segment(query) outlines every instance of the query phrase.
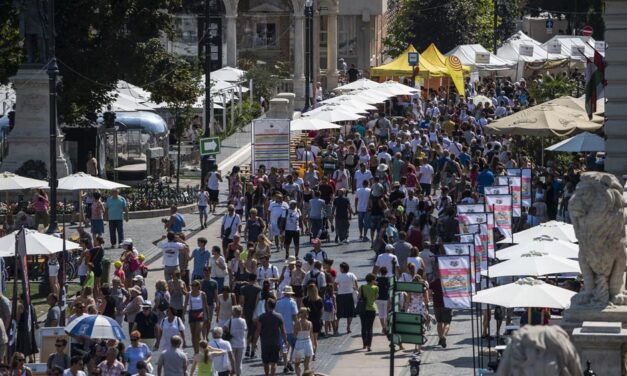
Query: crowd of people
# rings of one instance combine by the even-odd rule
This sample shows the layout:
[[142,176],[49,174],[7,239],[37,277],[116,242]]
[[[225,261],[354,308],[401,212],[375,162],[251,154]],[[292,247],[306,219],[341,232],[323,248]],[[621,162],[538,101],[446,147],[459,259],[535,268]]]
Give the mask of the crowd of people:
[[[534,103],[523,79],[517,82],[485,80],[468,88],[465,99],[448,93],[447,87],[395,99],[388,115],[382,110],[339,130],[309,132],[292,152],[302,168],[290,172],[274,167],[261,166],[248,177],[236,167],[225,177],[215,168],[203,180],[197,198],[201,230],[208,226],[208,220],[217,210],[222,179],[228,180],[227,211],[219,221],[219,234],[186,240],[184,217],[174,205],[163,223],[165,236],[154,243],[162,252],[163,271],[150,270],[143,257],[123,231],[124,220],[128,220],[128,206],[116,190],[104,201],[96,191],[88,199],[91,233],[79,227],[79,240],[82,251],[78,263],[81,291],[64,313],[59,308],[58,258],[51,256],[48,262],[51,289],[48,314],[43,326],[56,327],[66,314],[66,323],[97,312],[121,324],[131,344],[115,340],[94,340],[79,336],[72,337],[72,357],[68,355],[68,339],[57,338],[56,351],[47,358],[48,374],[53,375],[173,375],[243,375],[243,359],[261,358],[266,375],[274,375],[281,365],[285,374],[313,375],[321,338],[352,334],[354,319],[359,316],[363,351],[372,351],[375,321],[378,317],[382,333],[388,334],[387,314],[391,310],[390,279],[425,284],[424,293],[401,293],[399,308],[406,312],[423,315],[426,327],[435,324],[439,347],[444,347],[454,312],[445,307],[436,259],[443,243],[455,242],[459,234],[455,205],[482,203],[484,190],[509,168],[534,168],[534,204],[515,225],[517,230],[559,217],[567,220],[567,203],[582,171],[603,168],[596,155],[577,155],[566,169],[549,160],[546,167],[537,165],[512,137],[489,135],[483,128],[488,122]],[[350,262],[335,262],[335,250],[354,242],[373,252],[359,254],[360,261],[374,257],[371,272],[356,276]],[[109,244],[123,248],[110,283],[103,283],[103,260],[105,255],[104,220],[109,220]],[[38,351],[19,345],[8,366],[15,375],[30,375],[23,363]],[[0,347],[10,324],[10,305],[0,298]],[[38,191],[33,206],[46,211],[47,194]],[[154,286],[145,284],[148,274],[160,275]],[[476,103],[472,98],[484,94],[490,101]],[[25,308],[20,300],[18,317],[24,317]],[[184,348],[190,346],[194,354],[189,360]],[[45,214],[39,214],[36,221],[45,221]],[[420,343],[413,350],[421,353]]]

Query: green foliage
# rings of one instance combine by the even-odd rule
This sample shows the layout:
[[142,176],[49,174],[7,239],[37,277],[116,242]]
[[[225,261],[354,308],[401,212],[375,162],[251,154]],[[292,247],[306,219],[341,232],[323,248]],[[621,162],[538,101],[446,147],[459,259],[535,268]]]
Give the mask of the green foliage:
[[14,0],[0,0],[0,26],[0,84],[8,84],[8,78],[12,76],[17,72],[17,68],[22,59],[22,54],[20,45],[21,39],[19,32],[18,16],[16,9],[12,7]]
[[[146,45],[156,46],[160,37],[172,32],[172,14],[180,7],[180,0],[57,0],[55,5],[56,41],[56,55],[58,59],[62,84],[59,106],[59,115],[62,121],[71,123],[85,114],[99,111],[103,106],[111,101],[111,92],[115,87],[118,80],[123,79],[141,86],[160,77],[146,77],[146,71],[154,71],[151,66],[160,62],[159,57],[151,54],[159,52],[159,48],[145,49]],[[9,43],[11,51],[19,46],[19,41],[14,38],[7,39],[7,35],[13,36],[19,24],[13,23],[7,28],[0,27],[0,43]],[[0,82],[5,82],[8,76],[18,68],[19,60],[13,59],[6,65],[6,56],[1,57]],[[6,3],[2,13],[12,10],[18,2],[7,0],[0,0]]]
[[253,89],[255,100],[263,96],[268,101],[272,96],[274,87],[276,86],[276,82],[277,78],[270,70],[264,67],[255,66],[247,71],[245,75],[245,78],[247,81],[251,79],[253,80]]
[[548,72],[539,80],[533,81],[530,87],[529,91],[533,99],[535,99],[537,103],[542,103],[566,95],[573,95],[577,88],[575,82],[570,80],[567,76],[562,74],[552,75]]
[[[389,27],[387,36],[384,41],[386,53],[393,57],[400,55],[410,43],[420,51],[424,50],[432,41],[441,51],[446,52],[460,44],[479,43],[488,48],[492,48],[494,27],[493,23],[494,7],[494,0],[452,0],[444,2],[437,0],[400,0],[397,11]],[[515,20],[521,13],[520,5],[523,0],[499,0],[498,5],[498,12],[497,36],[500,41],[513,33]]]

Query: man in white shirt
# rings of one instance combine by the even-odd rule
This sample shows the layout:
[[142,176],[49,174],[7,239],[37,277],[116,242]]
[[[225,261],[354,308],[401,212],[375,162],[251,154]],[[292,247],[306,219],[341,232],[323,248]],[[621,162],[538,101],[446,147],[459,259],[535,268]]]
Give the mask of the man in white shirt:
[[392,158],[392,156],[388,153],[388,149],[387,145],[384,145],[379,148],[379,151],[377,155],[377,159],[379,162],[382,158],[383,159],[386,161],[386,164],[389,164]]
[[418,218],[418,205],[420,200],[415,196],[413,190],[409,189],[408,192],[408,196],[404,200],[404,205],[407,217],[407,224],[411,226],[413,219]]
[[363,241],[368,241],[367,232],[370,226],[365,221],[367,213],[369,199],[371,191],[368,180],[364,180],[361,187],[356,190],[355,201],[355,210],[358,214],[358,225],[360,234],[359,239]]
[[425,241],[423,250],[419,254],[420,258],[424,261],[425,269],[424,271],[428,281],[431,281],[433,278],[433,267],[435,260],[435,254],[431,251],[429,242]]
[[386,267],[387,271],[386,277],[392,277],[399,267],[399,263],[397,258],[393,253],[395,249],[392,244],[387,244],[385,248],[385,252],[379,255],[376,260],[375,265],[373,268],[373,274],[378,276],[380,267]]
[[[366,168],[366,164],[364,163],[360,163],[359,168],[360,169],[355,172],[354,178],[355,182],[355,189],[358,189],[364,186],[363,184],[365,180],[366,181],[371,182],[373,178],[372,172],[368,169]],[[353,194],[355,191],[354,189]]]
[[257,279],[258,283],[262,286],[265,279],[269,281],[272,289],[276,289],[276,284],[279,280],[279,272],[277,267],[271,264],[270,264],[268,255],[261,258],[261,265],[257,269]]
[[450,143],[447,148],[447,150],[451,153],[457,158],[462,151],[462,147],[461,143],[459,143],[457,138],[454,138]]
[[346,168],[344,163],[340,162],[337,170],[333,174],[333,179],[336,183],[336,191],[337,191],[343,188],[347,190],[351,187],[350,175],[350,171]]
[[426,157],[422,159],[422,162],[419,168],[419,173],[418,180],[420,185],[422,189],[423,194],[427,195],[427,196],[431,194],[431,187],[433,179],[434,171],[433,167],[428,163],[428,159]]
[[270,220],[270,236],[274,241],[277,248],[280,252],[283,242],[281,238],[282,238],[282,229],[279,228],[279,218],[285,216],[285,214],[289,208],[289,205],[283,201],[283,197],[281,193],[276,193],[274,201],[269,204],[268,209]]
[[189,247],[186,242],[182,240],[173,232],[168,232],[166,236],[167,239],[155,242],[154,244],[163,251],[163,256],[164,276],[166,281],[172,280],[172,275],[175,271],[179,271],[179,254],[181,251],[189,253]]
[[289,204],[289,209],[285,214],[286,218],[285,233],[285,244],[284,242],[286,257],[284,258],[289,259],[289,251],[290,245],[293,240],[295,251],[295,255],[298,259],[299,251],[299,239],[301,230],[303,226],[303,222],[302,215],[300,211],[297,207],[297,201],[291,200]]
[[213,364],[213,370],[219,376],[232,374],[231,370],[232,370],[235,364],[235,357],[230,342],[222,339],[223,333],[223,329],[218,326],[212,329],[212,335],[213,339],[208,343],[211,347],[226,351],[224,354],[215,356],[212,360]]

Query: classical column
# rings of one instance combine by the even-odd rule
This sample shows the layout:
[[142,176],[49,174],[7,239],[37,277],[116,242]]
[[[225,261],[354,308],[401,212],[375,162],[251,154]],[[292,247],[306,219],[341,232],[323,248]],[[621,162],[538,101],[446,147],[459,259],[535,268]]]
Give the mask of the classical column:
[[627,38],[627,30],[625,26],[627,22],[627,1],[607,0],[605,4],[605,10],[604,19],[606,28],[605,33],[605,41],[609,47],[606,51],[606,58],[607,66],[605,70],[605,78],[608,84],[604,91],[607,101],[605,108],[605,115],[608,119],[605,123],[605,133],[607,137],[605,148],[606,155],[605,166],[605,171],[614,174],[620,179],[627,173],[627,150],[625,146],[627,142],[627,70],[625,66],[627,62],[627,47],[624,42]]
[[226,29],[226,65],[232,67],[237,67],[237,14],[239,0],[224,0],[225,13]]
[[295,14],[294,17],[295,26],[294,31],[294,80],[304,80],[304,68],[305,64],[304,55],[305,48],[304,33],[305,19],[304,14]]
[[320,30],[320,12],[316,9],[314,10],[313,27],[314,27],[313,42],[313,78],[314,85],[320,81]]
[[337,70],[338,62],[337,50],[338,48],[337,15],[337,10],[331,10],[330,8],[327,18],[327,59],[327,90],[332,90],[338,86],[338,74]]
[[226,58],[227,66],[233,67],[237,67],[237,41],[236,34],[237,18],[237,14],[233,15],[225,15],[226,21],[227,45],[227,54]]

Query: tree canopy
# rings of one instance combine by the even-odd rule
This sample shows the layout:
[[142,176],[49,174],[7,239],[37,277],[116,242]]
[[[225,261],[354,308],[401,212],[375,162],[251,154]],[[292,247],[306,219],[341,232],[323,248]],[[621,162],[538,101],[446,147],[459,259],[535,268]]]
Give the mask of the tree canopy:
[[[160,40],[165,35],[172,35],[173,15],[181,6],[181,0],[56,0],[55,12],[56,34],[56,53],[61,77],[59,111],[60,120],[69,123],[86,114],[97,112],[114,98],[110,95],[119,80],[125,80],[140,86],[149,86],[160,80],[172,80],[178,69],[193,70],[196,66],[175,63],[177,59],[166,52]],[[16,72],[20,62],[20,42],[15,2],[11,0],[0,0],[3,11],[0,16],[0,52],[6,49],[13,54],[0,54],[0,82],[5,82]]]

